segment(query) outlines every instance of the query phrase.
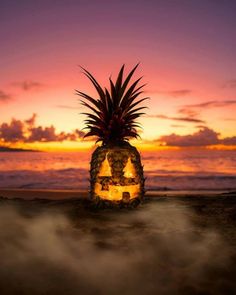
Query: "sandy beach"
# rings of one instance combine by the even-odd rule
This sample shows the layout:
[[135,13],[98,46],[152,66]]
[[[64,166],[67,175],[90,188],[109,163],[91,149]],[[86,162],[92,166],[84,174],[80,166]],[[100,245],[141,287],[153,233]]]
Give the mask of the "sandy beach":
[[147,194],[145,201],[137,209],[110,210],[93,210],[86,205],[87,192],[71,191],[29,190],[1,190],[0,191],[0,258],[1,262],[0,273],[0,294],[143,294],[231,294],[235,292],[236,255],[235,251],[236,241],[236,193],[204,194],[189,194],[185,193],[174,195],[169,193]]
[[86,199],[88,194],[86,191],[76,190],[53,190],[41,189],[43,190],[35,189],[0,189],[0,196],[4,198],[14,199],[21,198],[19,199],[30,200],[35,199],[56,200],[71,199],[76,198],[80,199],[82,198]]

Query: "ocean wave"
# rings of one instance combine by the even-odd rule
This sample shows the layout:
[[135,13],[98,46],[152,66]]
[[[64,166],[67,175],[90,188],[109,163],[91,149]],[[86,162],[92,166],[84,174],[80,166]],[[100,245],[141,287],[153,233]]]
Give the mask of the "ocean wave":
[[88,174],[87,170],[83,169],[78,169],[73,168],[69,169],[50,170],[40,171],[23,170],[11,171],[0,171],[0,188],[31,188],[54,189],[84,189],[88,187]]
[[[12,171],[0,171],[0,188],[18,188],[51,189],[80,189],[84,190],[89,188],[89,174],[88,170],[80,168],[66,168],[57,170],[53,169],[41,171],[22,170]],[[195,173],[175,171],[153,170],[155,171],[146,171],[145,174],[146,182],[145,182],[147,190],[222,190],[236,190],[236,175],[220,173],[213,174],[209,172],[199,172]]]

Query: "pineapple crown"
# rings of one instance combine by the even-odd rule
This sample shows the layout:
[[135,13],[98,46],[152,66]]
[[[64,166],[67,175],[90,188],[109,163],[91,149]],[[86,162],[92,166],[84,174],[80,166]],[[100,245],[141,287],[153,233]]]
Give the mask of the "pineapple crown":
[[90,113],[81,113],[87,116],[85,122],[87,127],[83,128],[88,130],[84,137],[93,136],[97,137],[97,142],[102,141],[103,144],[123,142],[133,138],[139,137],[137,128],[142,128],[140,124],[135,120],[145,113],[139,112],[147,107],[139,105],[150,97],[138,98],[143,93],[142,89],[146,84],[140,86],[138,85],[142,77],[138,79],[130,85],[128,85],[133,75],[139,64],[137,64],[130,72],[124,80],[124,69],[125,65],[122,66],[120,70],[115,83],[109,77],[110,85],[110,91],[106,88],[103,89],[92,75],[92,74],[82,67],[83,73],[90,79],[98,94],[99,98],[96,99],[83,92],[76,90],[76,94],[83,98],[80,103],[89,109]]

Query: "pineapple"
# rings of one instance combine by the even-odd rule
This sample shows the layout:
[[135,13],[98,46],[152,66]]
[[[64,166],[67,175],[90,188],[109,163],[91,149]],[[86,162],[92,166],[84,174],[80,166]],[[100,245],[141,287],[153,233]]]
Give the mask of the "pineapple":
[[140,155],[136,148],[128,142],[129,139],[139,137],[137,129],[141,127],[135,120],[145,113],[141,111],[147,107],[139,105],[149,97],[138,98],[143,93],[142,89],[146,84],[139,86],[140,78],[130,85],[130,81],[138,65],[138,63],[124,79],[124,65],[120,68],[115,84],[110,77],[110,89],[102,88],[91,74],[86,69],[82,68],[84,74],[89,78],[96,90],[99,98],[96,99],[83,92],[76,90],[76,94],[83,98],[80,103],[90,110],[83,114],[87,116],[85,121],[88,131],[84,137],[96,137],[97,141],[103,143],[93,152],[90,164],[90,194],[91,200],[97,204],[103,204],[112,205],[116,204],[124,206],[136,206],[142,199],[144,195],[144,184],[143,167],[141,163]]

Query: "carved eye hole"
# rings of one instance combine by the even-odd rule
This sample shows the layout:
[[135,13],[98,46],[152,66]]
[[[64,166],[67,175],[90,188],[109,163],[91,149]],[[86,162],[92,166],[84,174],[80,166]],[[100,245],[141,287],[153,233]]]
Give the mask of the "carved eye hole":
[[112,176],[111,172],[111,168],[110,165],[108,161],[107,154],[106,157],[104,161],[103,161],[99,172],[98,175],[99,176],[111,177]]
[[124,169],[124,176],[128,178],[134,178],[136,177],[136,173],[134,165],[131,161],[131,158],[129,157],[126,165]]
[[[107,177],[111,177],[112,175],[111,167],[110,165],[111,161],[111,157],[107,154],[105,159],[102,163],[100,170],[98,174],[98,176]],[[123,171],[124,175],[124,177],[129,178],[134,178],[136,177],[136,173],[134,165],[131,161],[131,157],[129,157]],[[118,161],[117,164],[119,164]],[[120,170],[119,168],[118,170]]]

